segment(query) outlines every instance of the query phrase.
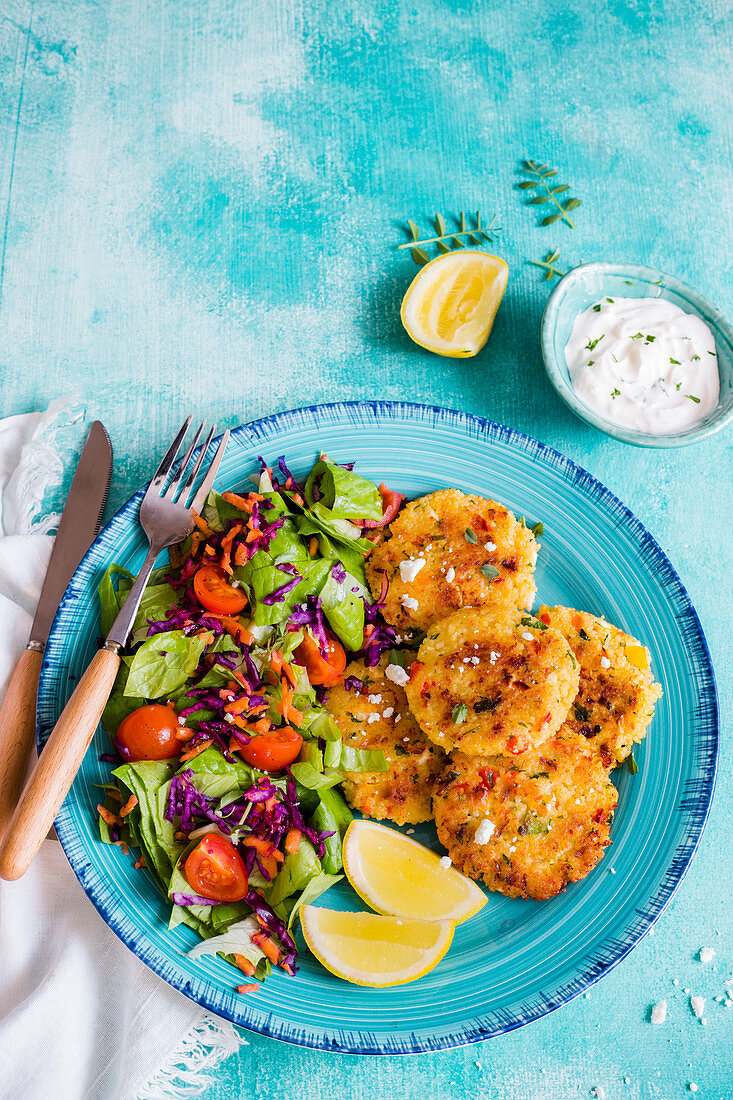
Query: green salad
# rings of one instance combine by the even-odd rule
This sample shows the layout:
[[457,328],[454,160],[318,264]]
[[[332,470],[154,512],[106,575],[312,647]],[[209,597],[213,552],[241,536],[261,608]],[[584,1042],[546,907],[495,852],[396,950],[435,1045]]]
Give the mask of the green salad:
[[[339,728],[323,706],[329,686],[350,683],[343,670],[353,654],[372,666],[397,641],[367,589],[363,567],[375,531],[394,518],[404,498],[322,455],[301,486],[281,458],[272,468],[263,461],[252,490],[211,494],[190,538],[170,550],[170,565],[156,569],[145,592],[102,723],[115,748],[102,758],[115,765],[98,808],[101,841],[140,851],[135,866],[152,875],[171,906],[169,928],[185,923],[203,938],[188,954],[220,954],[250,978],[263,979],[275,964],[294,974],[298,951],[293,937],[298,911],[341,879],[341,841],[353,817],[339,789],[346,771],[379,772],[388,768],[382,752],[344,746]],[[132,574],[113,563],[99,585],[101,629],[106,634],[133,584]]]

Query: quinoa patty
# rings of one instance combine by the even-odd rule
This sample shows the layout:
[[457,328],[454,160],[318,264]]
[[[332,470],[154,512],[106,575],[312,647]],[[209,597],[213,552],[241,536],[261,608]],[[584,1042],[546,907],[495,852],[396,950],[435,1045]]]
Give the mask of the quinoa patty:
[[540,620],[562,632],[567,639],[580,666],[579,689],[565,724],[566,728],[584,737],[599,753],[606,768],[612,768],[623,762],[633,749],[634,744],[642,740],[653,717],[655,705],[663,693],[650,672],[650,652],[636,639],[598,617],[568,608],[543,606],[538,613]]
[[344,685],[329,690],[326,706],[342,732],[344,744],[361,749],[382,749],[388,762],[387,772],[369,773],[347,772],[343,787],[348,802],[365,815],[379,820],[388,819],[401,825],[432,820],[431,798],[435,783],[445,764],[445,753],[427,740],[410,713],[404,690],[386,678],[383,667],[369,667],[362,661],[354,661],[346,669],[345,678],[356,677],[364,686],[352,685],[348,692]]
[[578,689],[577,662],[564,636],[521,610],[484,608],[464,608],[436,624],[422,643],[405,689],[412,712],[428,738],[449,752],[457,749],[470,755],[511,754],[523,753],[551,737],[564,721]]
[[536,593],[533,574],[538,548],[534,535],[501,504],[453,488],[430,494],[408,503],[389,526],[387,538],[374,548],[366,563],[366,573],[374,597],[378,599],[386,579],[388,586],[382,612],[386,621],[399,630],[406,631],[416,627],[425,630],[433,623],[463,606],[530,606]]
[[433,802],[438,836],[457,868],[474,879],[482,879],[490,889],[511,897],[550,899],[562,891],[568,882],[580,881],[598,863],[610,841],[609,830],[618,795],[596,752],[581,737],[571,734],[551,739],[536,750],[514,759],[502,756],[478,758],[455,753],[438,785]]

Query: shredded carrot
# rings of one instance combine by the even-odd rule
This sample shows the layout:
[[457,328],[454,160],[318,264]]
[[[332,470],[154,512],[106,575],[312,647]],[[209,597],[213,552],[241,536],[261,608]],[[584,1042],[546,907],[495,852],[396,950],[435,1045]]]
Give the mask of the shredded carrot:
[[214,635],[213,631],[203,629],[196,633],[197,637],[205,638],[205,644],[207,645],[211,643],[214,639]]
[[107,793],[107,797],[119,802],[122,803],[123,799],[121,794],[117,788],[111,788]]
[[116,826],[121,824],[121,820],[118,816],[107,809],[102,804],[98,804],[97,809],[102,820],[109,826]]
[[143,869],[147,867],[146,861],[144,855],[141,855],[138,859],[134,865],[134,869]]
[[282,967],[289,975],[294,976],[296,972],[292,968],[288,963],[282,962]]
[[248,499],[232,492],[226,492],[222,494],[222,499],[228,503],[242,511],[249,511],[252,509]]
[[209,557],[215,557],[215,551],[213,547],[208,544],[204,545],[204,554]]
[[303,496],[299,493],[293,493],[293,499],[295,503],[302,507],[304,504]]
[[221,544],[221,548],[224,550],[230,550],[235,537],[240,533],[243,528],[243,524],[235,524],[222,539]]
[[240,543],[235,549],[234,562],[237,567],[245,565],[248,559],[246,547]]
[[225,703],[224,710],[226,713],[239,714],[249,709],[249,699],[246,697],[242,697],[226,704]]
[[209,525],[202,517],[195,512],[193,512],[194,521],[196,525],[206,538],[212,537],[214,533],[213,529]]
[[234,959],[237,966],[246,976],[250,977],[255,974],[255,966],[244,956],[234,952]]
[[254,722],[246,723],[242,728],[246,729],[248,732],[251,731],[258,734],[264,734],[269,732],[272,727],[272,723],[267,718],[263,717]]
[[240,843],[244,846],[253,848],[260,854],[269,859],[273,859],[278,862],[283,862],[284,856],[274,845],[271,841],[252,835],[242,839]]
[[201,543],[201,533],[198,531],[194,531],[192,535],[191,555],[195,557],[198,551],[199,547]]
[[283,660],[282,652],[279,650],[273,650],[270,656],[269,664],[269,668],[278,675],[282,672]]
[[124,840],[114,841],[116,845],[120,847],[122,852],[126,857],[129,853],[129,848],[127,844]]
[[268,936],[264,932],[254,933],[251,938],[252,942],[260,949],[273,964],[278,964],[280,957],[280,950]]
[[211,746],[213,740],[207,740],[192,748],[190,748],[180,756],[180,761],[183,762],[192,759]]
[[315,557],[318,550],[318,542],[317,537],[313,536],[309,539],[308,546],[308,550],[310,557]]
[[123,805],[119,811],[120,818],[123,818],[129,814],[134,807],[138,805],[138,799],[133,793],[125,804]]
[[297,688],[297,679],[293,669],[290,663],[284,660],[283,659],[282,668],[282,672],[289,681],[293,688]]
[[226,631],[239,642],[246,645],[250,645],[254,642],[254,637],[239,621],[236,617],[214,614],[209,614],[208,618],[213,618],[220,622]]
[[237,987],[237,992],[240,994],[244,994],[254,992],[258,992],[260,987],[258,983],[251,984],[241,985]]
[[265,801],[263,805],[264,805],[266,812],[271,813],[275,806],[276,802],[276,797],[273,795]]
[[302,834],[300,830],[296,828],[291,828],[286,835],[284,845],[285,851],[290,854],[294,854],[298,849],[302,838]]
[[220,561],[221,569],[229,576],[233,576],[233,570],[231,564],[231,558],[230,551],[228,550],[222,554]]
[[193,737],[195,731],[188,727],[182,726],[175,733],[177,740],[185,743]]

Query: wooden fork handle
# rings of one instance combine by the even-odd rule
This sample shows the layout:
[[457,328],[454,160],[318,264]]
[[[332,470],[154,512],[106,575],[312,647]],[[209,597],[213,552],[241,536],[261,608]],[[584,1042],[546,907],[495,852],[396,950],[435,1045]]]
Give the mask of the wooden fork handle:
[[18,661],[7,689],[0,711],[0,837],[2,836],[11,818],[21,791],[28,761],[35,742],[35,724],[37,691],[43,653],[31,648],[24,650]]
[[30,866],[58,811],[77,773],[110,694],[121,661],[117,651],[100,649],[86,670],[58,720],[25,787],[0,846],[0,877],[9,880],[19,879]]

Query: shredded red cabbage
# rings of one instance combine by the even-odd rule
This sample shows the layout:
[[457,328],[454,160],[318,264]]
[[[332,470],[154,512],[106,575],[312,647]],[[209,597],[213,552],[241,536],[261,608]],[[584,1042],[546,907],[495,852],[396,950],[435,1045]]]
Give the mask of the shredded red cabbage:
[[222,901],[217,901],[195,894],[185,894],[178,892],[173,892],[171,896],[174,904],[181,906],[214,906],[227,903]]
[[298,573],[293,580],[284,584],[262,599],[262,603],[266,605],[272,605],[283,601],[284,597],[298,585],[303,580],[302,575]]
[[358,694],[364,689],[364,682],[357,677],[352,675],[345,678],[344,683],[344,688],[349,693],[352,689]]

